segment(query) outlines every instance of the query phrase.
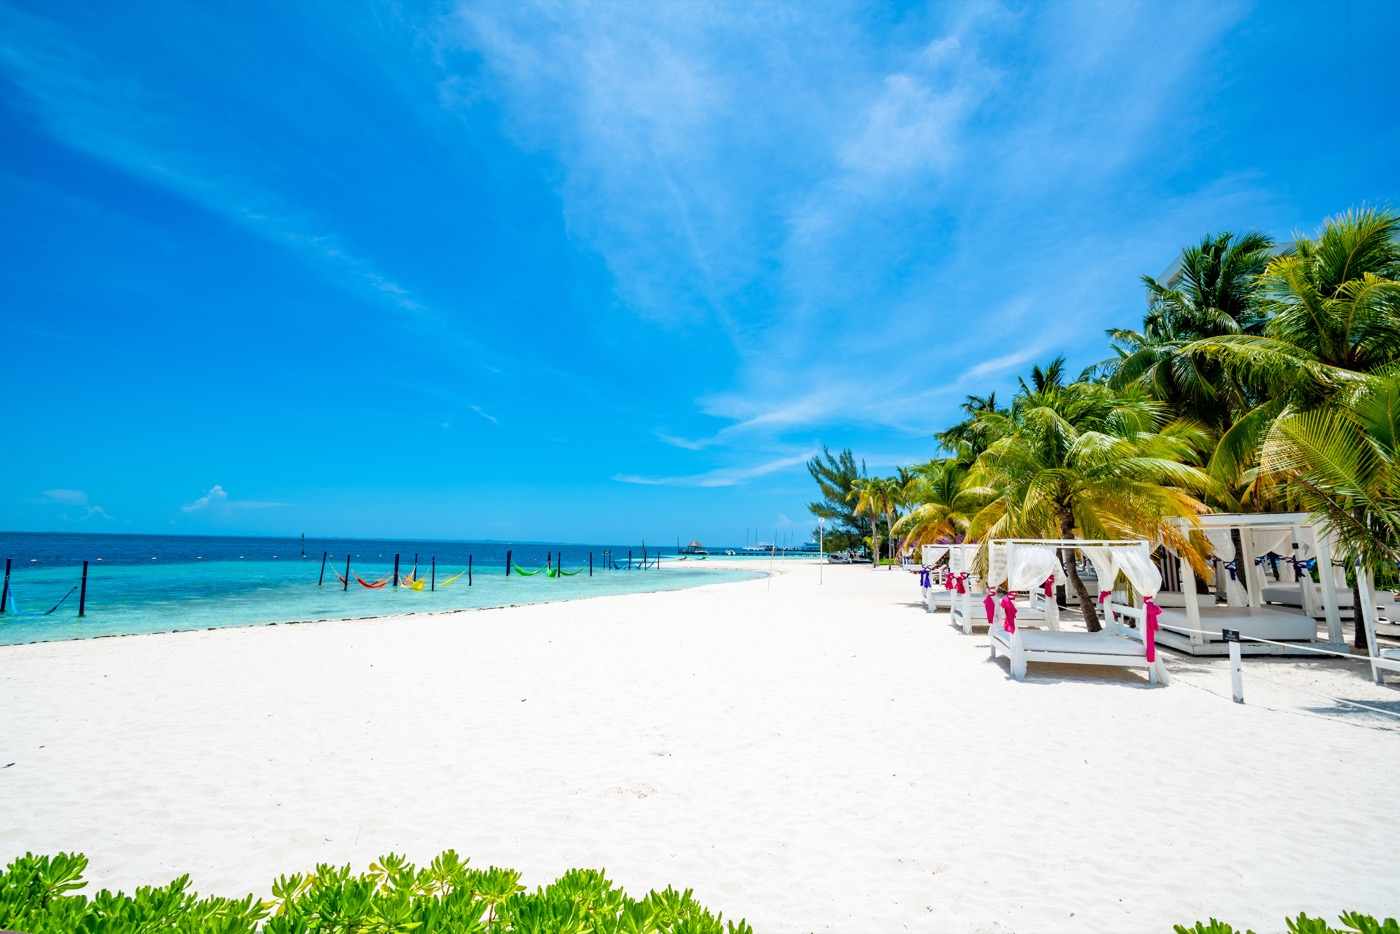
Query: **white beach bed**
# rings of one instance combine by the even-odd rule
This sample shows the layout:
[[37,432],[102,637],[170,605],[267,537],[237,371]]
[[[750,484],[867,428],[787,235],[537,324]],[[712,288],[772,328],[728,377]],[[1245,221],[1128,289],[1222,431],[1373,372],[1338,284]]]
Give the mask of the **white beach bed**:
[[[1194,655],[1226,655],[1230,649],[1220,630],[1234,629],[1247,638],[1239,644],[1243,655],[1310,655],[1318,648],[1345,653],[1349,650],[1343,638],[1340,605],[1343,588],[1339,588],[1332,563],[1333,535],[1306,513],[1279,514],[1213,514],[1201,516],[1194,522],[1177,520],[1183,534],[1203,533],[1219,562],[1232,561],[1235,551],[1233,533],[1240,536],[1242,567],[1235,570],[1240,582],[1227,579],[1217,565],[1216,587],[1226,595],[1227,603],[1216,605],[1214,597],[1196,594],[1196,576],[1188,561],[1177,555],[1181,588],[1180,594],[1160,595],[1159,605],[1172,607],[1162,613],[1156,644]],[[1287,573],[1297,576],[1297,580],[1280,583],[1267,580],[1258,557],[1272,553],[1290,553],[1302,560],[1315,558],[1321,583],[1315,583],[1290,568]],[[1325,621],[1326,635],[1320,635],[1318,620]]]
[[1137,668],[1146,669],[1150,682],[1165,685],[1170,681],[1161,658],[1148,662],[1144,644],[1138,631],[1111,621],[1101,632],[1024,630],[1019,627],[1011,633],[999,626],[990,630],[991,657],[995,658],[999,646],[1009,660],[1012,677],[1020,681],[1026,676],[1028,663],[1069,664]]
[[[1019,681],[1025,677],[1029,663],[1088,665],[1146,669],[1150,683],[1165,685],[1169,680],[1165,665],[1152,646],[1145,644],[1143,630],[1122,624],[1116,616],[1143,616],[1143,609],[1108,604],[1102,631],[1054,630],[1022,629],[1018,614],[1014,631],[995,624],[989,630],[990,655],[995,658],[999,649],[1008,657],[1012,677]],[[1143,593],[1154,594],[1160,585],[1160,576],[1152,563],[1147,541],[1115,541],[1039,540],[996,543],[1005,547],[1008,585],[1015,590],[1045,579],[1048,572],[1059,565],[1058,548],[1077,548],[1094,562],[1100,580],[1113,582],[1121,572]]]

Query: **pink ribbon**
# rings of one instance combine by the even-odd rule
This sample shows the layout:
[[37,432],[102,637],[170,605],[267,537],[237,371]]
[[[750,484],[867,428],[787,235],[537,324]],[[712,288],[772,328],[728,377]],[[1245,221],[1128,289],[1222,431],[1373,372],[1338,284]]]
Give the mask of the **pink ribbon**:
[[1009,592],[1001,599],[1001,604],[1004,614],[1004,618],[1003,627],[1006,632],[1013,633],[1016,631],[1016,619],[1017,611],[1012,594]]
[[992,591],[988,591],[984,598],[984,607],[989,625],[995,620],[995,599]]
[[967,593],[965,582],[968,576],[967,572],[962,572],[956,575],[956,592],[961,595]]
[[1098,601],[1100,605],[1104,604],[1111,595],[1113,591],[1109,590],[1101,590],[1098,597]]
[[1158,629],[1158,618],[1163,610],[1156,604],[1152,596],[1145,596],[1144,601],[1145,630],[1144,634],[1146,660],[1150,663],[1155,662],[1155,639]]
[[944,585],[946,590],[950,591],[954,590],[955,585],[954,581],[955,575],[949,570],[944,572]]
[[1054,576],[1052,575],[1043,582],[1042,589],[1044,596],[1048,598],[1054,596]]

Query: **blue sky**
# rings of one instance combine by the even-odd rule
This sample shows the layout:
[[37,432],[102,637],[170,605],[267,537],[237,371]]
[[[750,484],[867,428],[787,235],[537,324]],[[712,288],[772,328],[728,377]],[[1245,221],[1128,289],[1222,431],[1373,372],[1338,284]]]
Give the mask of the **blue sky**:
[[1076,368],[1105,356],[1104,328],[1141,315],[1140,273],[1160,273],[1182,245],[1211,230],[1255,228],[1282,237],[1353,205],[1396,203],[1400,91],[1389,61],[1400,18],[1397,4],[1110,3],[893,5],[849,4],[328,3],[96,5],[0,2],[0,342],[5,456],[0,457],[0,528],[390,535],[521,539],[742,541],[748,528],[805,539],[812,488],[801,463],[819,444],[854,448],[876,472],[929,455],[964,394],[1006,388],[1031,364],[1063,352]]

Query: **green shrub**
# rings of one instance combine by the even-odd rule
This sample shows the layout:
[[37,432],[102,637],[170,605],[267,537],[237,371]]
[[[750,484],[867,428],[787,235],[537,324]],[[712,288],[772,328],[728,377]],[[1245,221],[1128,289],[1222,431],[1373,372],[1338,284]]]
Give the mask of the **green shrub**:
[[473,869],[453,851],[446,851],[421,870],[393,853],[371,864],[367,872],[356,876],[349,867],[319,866],[311,873],[278,877],[272,888],[272,899],[200,897],[190,890],[188,876],[182,876],[163,887],[139,887],[133,896],[104,890],[90,899],[79,893],[88,861],[82,854],[26,855],[13,861],[0,876],[0,928],[34,934],[184,932],[300,934],[315,932],[386,934],[393,932],[472,934],[754,934],[745,921],[725,922],[694,901],[691,890],[651,892],[641,900],[632,899],[597,870],[571,869],[552,884],[527,893],[516,871],[498,868]]
[[[1400,923],[1391,917],[1379,922],[1375,917],[1347,911],[1340,916],[1341,927],[1332,927],[1325,920],[1301,914],[1292,919],[1285,919],[1288,934],[1400,934]],[[1192,926],[1174,925],[1174,934],[1255,934],[1251,931],[1241,931],[1212,917],[1208,922],[1197,922]]]

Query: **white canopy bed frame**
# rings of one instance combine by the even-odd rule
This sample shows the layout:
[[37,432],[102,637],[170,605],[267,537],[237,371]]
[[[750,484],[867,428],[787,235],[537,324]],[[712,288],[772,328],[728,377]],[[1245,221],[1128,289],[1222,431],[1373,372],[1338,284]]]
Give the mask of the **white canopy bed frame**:
[[[1220,604],[1213,595],[1197,595],[1196,576],[1188,561],[1176,555],[1181,581],[1180,606],[1168,605],[1161,614],[1157,643],[1192,655],[1213,656],[1229,654],[1222,630],[1234,630],[1245,636],[1280,643],[1295,643],[1301,648],[1242,640],[1239,648],[1244,655],[1305,655],[1308,648],[1324,648],[1345,652],[1338,582],[1333,563],[1334,543],[1332,534],[1305,513],[1277,514],[1209,514],[1198,517],[1196,526],[1188,520],[1175,520],[1184,534],[1198,530],[1206,536],[1217,560],[1217,593],[1225,593],[1226,603]],[[1255,559],[1271,553],[1315,558],[1320,581],[1316,583],[1289,561],[1290,586],[1297,599],[1294,606],[1268,603],[1264,568]],[[1234,559],[1233,530],[1240,533],[1242,566],[1235,571],[1245,584],[1231,578],[1223,566]],[[1318,619],[1325,621],[1327,637],[1320,637]]]
[[[1146,540],[1113,540],[1091,541],[1068,539],[1029,540],[1021,539],[993,542],[993,555],[999,550],[1005,559],[1006,581],[1010,592],[1032,589],[1052,574],[1063,574],[1059,549],[1077,549],[1094,563],[1101,587],[1110,586],[1121,572],[1139,593],[1147,595],[1145,609],[1124,607],[1120,610],[1135,610],[1140,624],[1136,628],[1124,625],[1113,611],[1106,612],[1101,632],[1022,628],[1012,598],[1002,597],[1002,623],[989,628],[990,654],[994,659],[999,649],[1008,657],[1012,678],[1023,681],[1029,663],[1089,665],[1145,669],[1150,683],[1166,685],[1170,679],[1150,633],[1161,610],[1150,602],[1161,585],[1161,574],[1151,559],[1151,548]],[[1107,591],[1101,591],[1101,599],[1108,600]]]
[[[953,624],[965,634],[972,634],[974,627],[990,626],[1007,612],[1001,608],[1003,598],[996,595],[996,588],[1007,580],[1007,556],[1001,542],[988,543],[988,580],[978,577],[973,570],[974,559],[983,545],[976,543],[964,543],[949,546],[948,563],[950,577],[945,584],[945,591],[951,586],[951,616]],[[1063,573],[1057,562],[1053,571],[1044,575],[1035,587],[1021,589],[1029,591],[1026,597],[1013,599],[1018,621],[1023,624],[1042,625],[1052,630],[1059,629],[1059,608],[1054,596],[1053,583],[1047,596],[1043,588],[1046,580],[1059,580]]]
[[950,545],[934,544],[923,544],[920,551],[921,565],[920,576],[922,600],[927,613],[933,613],[939,609],[951,606],[952,590],[944,585],[949,572],[946,567],[940,569],[939,565],[949,553]]

